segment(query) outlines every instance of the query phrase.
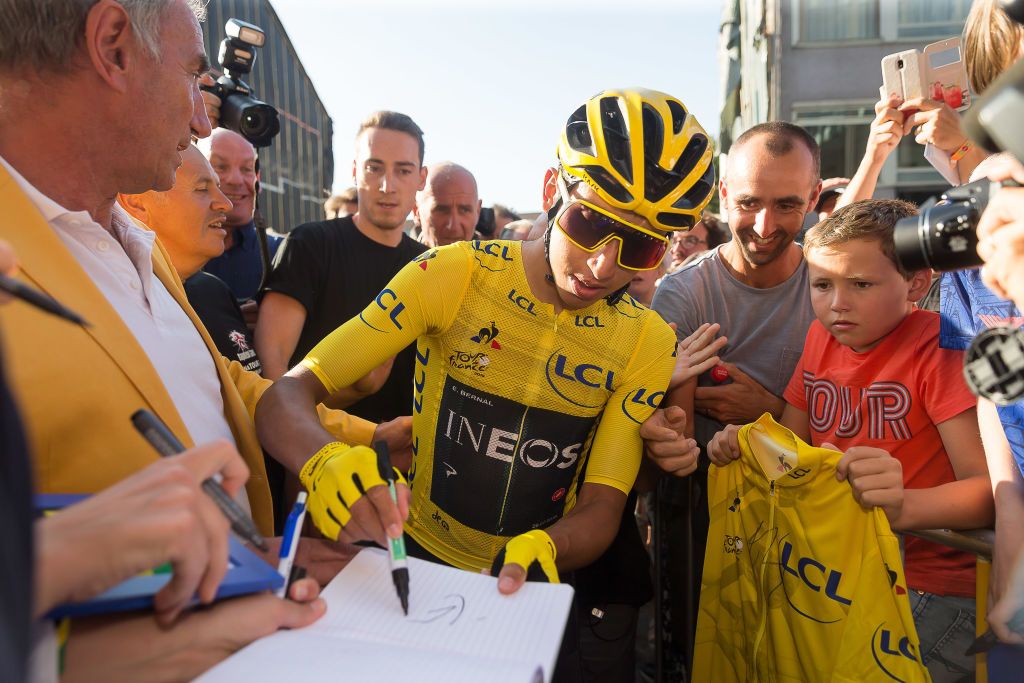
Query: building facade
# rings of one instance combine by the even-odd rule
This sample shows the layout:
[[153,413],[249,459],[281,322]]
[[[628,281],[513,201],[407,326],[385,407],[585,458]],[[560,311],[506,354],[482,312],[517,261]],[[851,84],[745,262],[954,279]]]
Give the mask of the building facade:
[[[790,120],[807,128],[820,141],[822,153],[822,177],[851,177],[862,159],[882,80],[880,63],[884,56],[907,49],[923,49],[929,42],[961,35],[971,0],[726,0],[723,15],[721,50],[724,89],[721,148],[726,153],[731,140],[750,125],[770,120]],[[881,174],[875,196],[882,198],[900,197],[919,202],[949,186],[923,157],[923,148],[908,135],[889,159]]]
[[332,146],[333,128],[331,120],[269,0],[212,0],[207,7],[208,17],[203,27],[206,47],[218,77],[220,72],[216,57],[225,34],[224,26],[228,19],[235,18],[260,26],[266,36],[265,46],[258,50],[253,70],[245,80],[251,85],[257,98],[275,106],[280,116],[281,131],[270,146],[259,150],[261,181],[260,210],[271,230],[284,233],[302,223],[324,218],[322,203],[329,195],[333,181],[334,165]]

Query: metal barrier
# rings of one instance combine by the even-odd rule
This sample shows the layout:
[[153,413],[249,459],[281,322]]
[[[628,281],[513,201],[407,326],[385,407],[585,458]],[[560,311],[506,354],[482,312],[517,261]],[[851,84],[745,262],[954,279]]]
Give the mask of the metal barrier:
[[[955,531],[947,529],[935,529],[904,532],[905,535],[910,535],[976,555],[976,637],[989,630],[986,622],[988,585],[995,532],[991,529],[984,529],[961,531]],[[979,653],[976,657],[976,670],[975,679],[976,683],[988,683],[986,653]]]

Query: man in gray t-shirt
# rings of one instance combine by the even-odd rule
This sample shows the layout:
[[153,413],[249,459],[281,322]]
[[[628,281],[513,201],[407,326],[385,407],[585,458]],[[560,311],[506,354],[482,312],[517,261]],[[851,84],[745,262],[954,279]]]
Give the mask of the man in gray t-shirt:
[[[781,397],[801,354],[808,327],[814,318],[810,303],[806,263],[801,258],[795,271],[781,283],[768,287],[752,287],[733,275],[722,254],[732,243],[728,243],[709,252],[662,281],[652,305],[667,322],[676,323],[679,338],[687,336],[704,322],[720,323],[720,334],[728,338],[728,344],[719,354],[723,361],[732,364],[728,385],[717,382],[707,372],[698,378],[694,436],[702,449],[725,424],[751,422],[767,410],[779,418],[783,404]],[[692,408],[684,405],[688,415]]]
[[[668,322],[677,324],[677,338],[685,339],[703,323],[718,323],[728,342],[720,354],[730,376],[719,385],[707,373],[670,392],[663,405],[680,405],[690,419],[686,428],[703,448],[724,423],[746,424],[768,411],[778,419],[785,404],[781,396],[800,357],[806,333],[814,317],[810,302],[807,270],[800,247],[795,242],[806,213],[813,209],[820,191],[818,143],[803,129],[790,123],[774,122],[755,126],[734,141],[720,185],[721,202],[734,238],[661,282],[651,306]],[[667,594],[671,603],[658,606],[673,628],[663,641],[663,651],[687,663],[690,659],[707,529],[706,463],[687,480],[664,478],[659,487],[659,502],[655,514],[663,543],[657,549],[663,596]],[[661,664],[673,670],[678,662],[668,661]],[[690,547],[683,547],[685,538],[693,538]]]

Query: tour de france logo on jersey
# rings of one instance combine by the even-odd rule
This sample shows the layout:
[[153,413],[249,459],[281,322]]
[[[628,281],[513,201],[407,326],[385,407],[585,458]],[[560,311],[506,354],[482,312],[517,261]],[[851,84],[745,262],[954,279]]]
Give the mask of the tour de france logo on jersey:
[[473,240],[470,244],[475,258],[482,268],[494,272],[501,272],[509,268],[515,259],[510,255],[510,247],[506,244],[490,241]]
[[480,328],[478,333],[468,339],[478,345],[470,351],[455,350],[449,357],[449,363],[452,368],[462,370],[468,370],[481,377],[485,376],[485,372],[492,362],[487,350],[499,350],[503,347],[496,339],[499,333],[493,321],[488,325]]
[[437,250],[436,248],[432,248],[416,257],[413,262],[418,264],[423,271],[427,270],[429,260],[435,258]]
[[876,627],[872,635],[871,642],[871,653],[875,663],[884,673],[894,680],[901,681],[907,679],[908,670],[917,669],[921,667],[916,647],[903,632],[899,623],[888,627],[885,621]]
[[613,370],[606,369],[597,364],[568,357],[563,349],[558,349],[547,358],[545,371],[547,382],[556,395],[573,405],[584,408],[601,408],[605,403],[608,396],[615,388],[615,374]]

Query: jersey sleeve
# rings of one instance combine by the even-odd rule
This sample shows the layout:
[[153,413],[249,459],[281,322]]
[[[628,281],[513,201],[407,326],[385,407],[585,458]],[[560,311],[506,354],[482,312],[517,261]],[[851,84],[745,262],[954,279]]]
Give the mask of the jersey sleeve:
[[977,398],[970,392],[963,375],[963,351],[939,348],[939,321],[933,319],[918,337],[912,363],[917,384],[924,403],[924,407],[932,423],[939,424],[977,405]]
[[471,256],[460,244],[428,251],[406,265],[362,312],[342,325],[315,346],[301,362],[315,374],[327,389],[333,393],[351,384],[422,336],[445,330],[455,318],[468,285],[471,274]]
[[639,434],[640,425],[653,413],[664,397],[676,359],[676,339],[670,327],[656,315],[650,315],[641,341],[637,347],[627,375],[609,398],[596,430],[584,479],[588,483],[599,483],[613,487],[628,495],[634,484],[642,457],[643,442]]

